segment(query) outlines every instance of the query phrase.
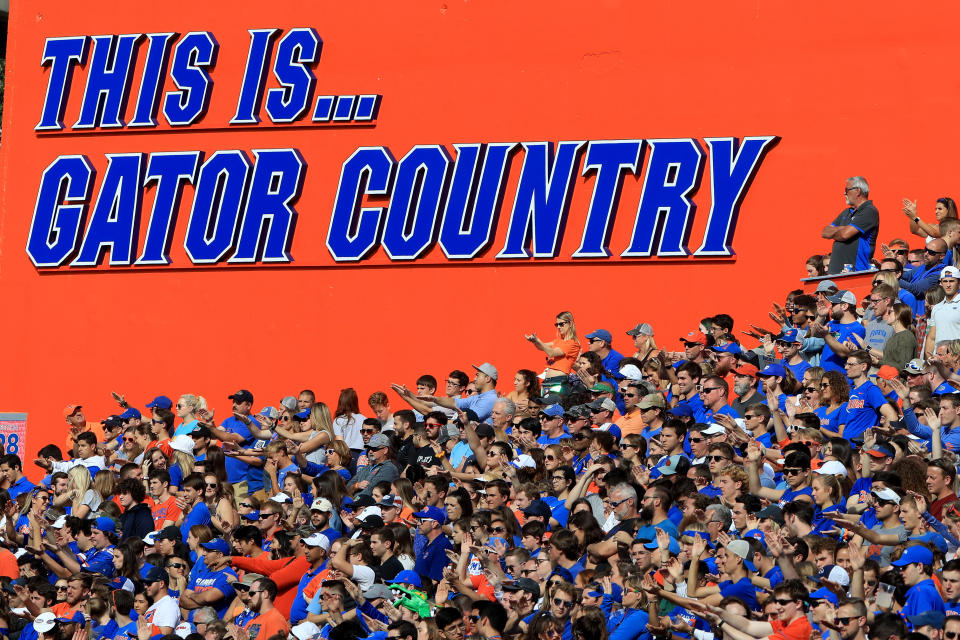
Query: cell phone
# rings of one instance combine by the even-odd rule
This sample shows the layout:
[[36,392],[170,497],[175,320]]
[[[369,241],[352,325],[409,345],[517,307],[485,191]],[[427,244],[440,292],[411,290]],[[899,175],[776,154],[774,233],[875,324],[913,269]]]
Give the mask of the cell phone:
[[879,582],[876,598],[877,605],[882,608],[889,608],[892,604],[895,586],[884,582]]

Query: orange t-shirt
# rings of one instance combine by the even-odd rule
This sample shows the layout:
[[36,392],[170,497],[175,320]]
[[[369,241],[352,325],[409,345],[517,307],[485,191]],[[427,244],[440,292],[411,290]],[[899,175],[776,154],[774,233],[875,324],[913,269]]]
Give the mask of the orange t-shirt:
[[8,576],[14,579],[18,579],[20,574],[16,556],[12,552],[4,548],[0,550],[0,575]]
[[53,606],[50,610],[59,618],[70,618],[75,613],[81,609],[79,605],[75,608],[71,607],[68,603],[64,601]]
[[782,621],[778,620],[770,621],[775,633],[768,636],[768,640],[809,640],[812,634],[812,626],[805,615],[801,615],[785,626]]
[[572,371],[572,367],[578,356],[581,351],[581,344],[576,340],[567,340],[563,339],[558,336],[548,345],[554,348],[562,351],[564,354],[556,357],[546,356],[546,363],[548,368],[553,369],[568,374]]
[[638,434],[642,432],[645,426],[644,422],[641,416],[642,410],[635,408],[626,414],[617,419],[614,423],[620,428],[622,436],[633,434]]
[[249,633],[250,640],[266,640],[280,633],[285,638],[289,632],[290,627],[288,622],[284,616],[276,607],[264,613],[259,615],[248,622],[243,628]]
[[148,498],[147,503],[150,507],[155,527],[155,530],[160,530],[164,521],[169,521],[175,523],[180,516],[181,510],[176,503],[176,498],[171,496],[161,504],[157,504],[153,498]]

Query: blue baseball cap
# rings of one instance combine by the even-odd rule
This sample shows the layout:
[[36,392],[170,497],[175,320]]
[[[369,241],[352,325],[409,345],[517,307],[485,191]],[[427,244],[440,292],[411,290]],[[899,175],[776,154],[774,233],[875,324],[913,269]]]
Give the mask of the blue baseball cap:
[[940,628],[944,625],[946,617],[945,613],[934,610],[931,610],[906,617],[914,629],[923,626],[931,626],[936,628]]
[[309,420],[311,411],[308,409],[304,409],[302,412],[296,413],[294,417],[302,421]]
[[676,454],[662,458],[654,468],[662,475],[673,475],[677,473],[677,468],[683,456],[680,454]]
[[722,346],[716,345],[710,348],[714,353],[727,353],[736,354],[742,351],[741,347],[737,344],[733,342],[730,342]]
[[419,575],[414,570],[405,570],[400,572],[399,572],[393,580],[388,582],[388,584],[399,584],[403,583],[410,584],[418,588],[422,588],[422,581]]
[[588,340],[597,339],[603,340],[608,343],[612,343],[612,334],[608,331],[604,329],[599,329],[585,336]]
[[567,569],[558,565],[552,572],[548,578],[548,580],[554,576],[559,576],[565,581],[569,583],[574,583],[574,578],[571,572]]
[[794,328],[790,328],[783,331],[777,338],[777,340],[793,343],[798,343],[802,342],[800,335],[798,330]]
[[207,550],[218,551],[226,555],[229,554],[230,549],[228,544],[222,538],[215,538],[205,543],[201,543],[201,546]]
[[762,547],[766,550],[767,546],[765,540],[765,536],[764,532],[758,529],[754,529],[746,532],[743,535],[744,538],[753,538],[759,541]]
[[688,404],[684,403],[676,406],[668,410],[669,414],[679,417],[693,417],[693,410]]
[[106,517],[97,517],[92,527],[105,533],[116,533],[116,523],[112,518]]
[[142,414],[137,408],[129,407],[119,416],[122,420],[126,421],[134,418],[138,419],[142,419]]
[[785,377],[786,373],[785,369],[781,364],[771,363],[766,366],[763,370],[758,373],[758,376],[770,376]]
[[646,525],[638,529],[634,537],[637,540],[641,540],[647,542],[656,540],[656,529],[651,525]]
[[812,601],[819,600],[827,600],[835,607],[839,605],[839,601],[836,595],[830,590],[824,587],[821,587],[809,595],[809,599]]
[[558,404],[552,404],[542,409],[539,413],[552,417],[560,417],[564,416],[565,412],[562,406]]
[[933,564],[933,554],[929,549],[921,545],[915,545],[907,548],[899,558],[891,563],[892,566],[901,567],[915,563],[919,563],[928,566]]
[[[669,553],[675,555],[679,554],[681,550],[679,545],[677,541],[670,537],[668,548]],[[656,540],[654,540],[644,544],[644,548],[648,550],[655,550],[658,548],[658,544]]]
[[429,519],[437,521],[441,525],[446,522],[446,514],[442,509],[432,506],[427,506],[422,511],[411,514],[415,517],[423,519]]
[[170,410],[173,404],[173,402],[169,397],[161,395],[156,397],[155,399],[146,405],[146,408],[160,408]]
[[947,542],[942,535],[932,531],[928,531],[928,532],[918,536],[909,537],[908,540],[918,541],[935,546],[940,552],[945,554],[948,550]]

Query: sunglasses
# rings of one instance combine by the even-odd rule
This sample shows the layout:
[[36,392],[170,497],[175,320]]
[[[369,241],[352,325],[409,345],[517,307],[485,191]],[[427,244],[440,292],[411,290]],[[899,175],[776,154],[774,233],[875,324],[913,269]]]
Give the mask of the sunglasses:
[[625,398],[635,398],[639,397],[639,394],[633,393],[624,393],[621,395]]
[[909,251],[908,249],[896,249],[898,250],[893,250],[893,253],[897,255],[908,255]]
[[[837,617],[836,620],[838,622],[842,625],[845,626],[848,624],[853,620],[858,619],[855,617]],[[956,635],[958,634],[953,634]]]
[[218,487],[218,483],[211,483],[207,482],[205,484],[207,488],[216,488]]
[[692,437],[688,439],[691,444],[695,444],[700,443],[705,441],[705,438],[692,438]]
[[710,387],[699,386],[698,391],[702,393],[709,393],[716,390],[720,390],[722,388],[720,387]]
[[58,585],[55,587],[57,591],[65,591],[67,590],[67,586],[60,586]]
[[546,460],[556,460],[556,457],[552,455],[545,455],[544,458]]
[[794,600],[792,599],[786,599],[776,598],[775,600],[779,605],[784,606],[788,605],[794,602]]
[[561,606],[565,608],[572,608],[574,604],[572,601],[567,601],[556,597],[552,599],[555,606]]
[[808,386],[803,388],[804,392],[808,393],[812,393],[818,390],[817,389],[817,388],[812,386]]
[[272,513],[263,513],[259,514],[259,520],[264,520],[268,518],[280,514]]
[[473,615],[471,615],[467,617],[472,624],[475,624],[479,622],[480,616]]
[[375,433],[375,430],[373,429],[361,429],[361,433],[364,434],[371,434]]
[[253,506],[251,504],[244,502],[242,502],[238,504],[240,507],[251,508],[252,510]]
[[783,475],[798,475],[802,474],[807,470],[799,468],[783,468]]
[[569,323],[565,322],[558,322],[553,324],[555,325],[553,326],[558,327],[565,326]]
[[716,455],[709,455],[704,457],[706,458],[704,459],[710,460],[708,461],[718,462],[726,460],[730,460],[724,456]]
[[181,563],[172,563],[167,566],[170,568],[178,569],[182,569],[186,567],[186,565]]
[[502,533],[506,532],[506,531],[505,527],[492,527],[491,526],[490,531],[494,533]]

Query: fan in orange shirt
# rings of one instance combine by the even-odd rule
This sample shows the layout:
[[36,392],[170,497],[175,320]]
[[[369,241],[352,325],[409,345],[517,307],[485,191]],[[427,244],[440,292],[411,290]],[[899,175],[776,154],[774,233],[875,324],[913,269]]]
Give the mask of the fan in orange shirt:
[[[260,578],[250,588],[248,598],[248,607],[258,615],[247,623],[243,628],[250,640],[265,640],[279,634],[285,638],[289,632],[290,628],[288,620],[273,604],[278,591],[276,583],[269,578]],[[233,637],[238,637],[235,633]]]

